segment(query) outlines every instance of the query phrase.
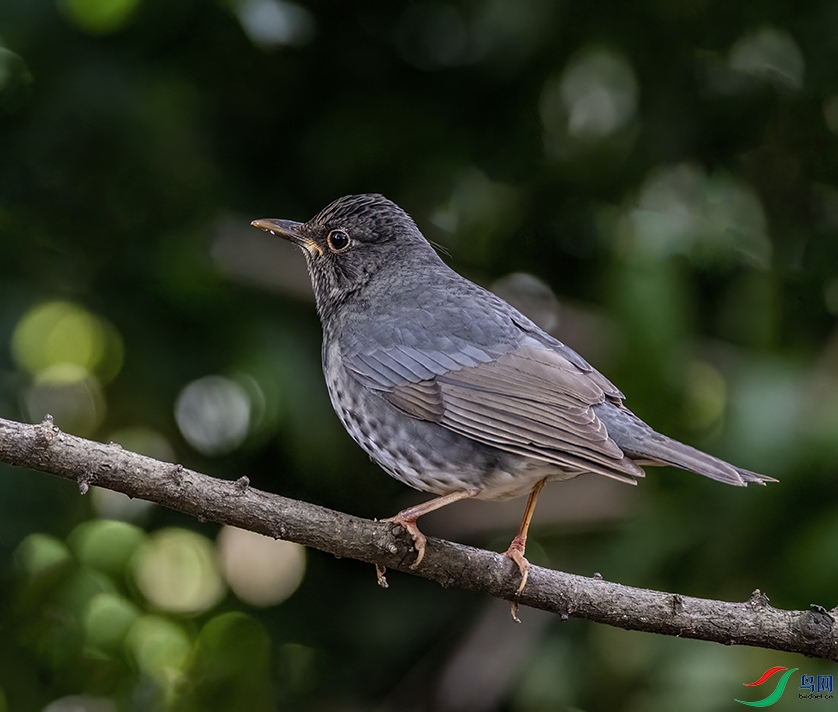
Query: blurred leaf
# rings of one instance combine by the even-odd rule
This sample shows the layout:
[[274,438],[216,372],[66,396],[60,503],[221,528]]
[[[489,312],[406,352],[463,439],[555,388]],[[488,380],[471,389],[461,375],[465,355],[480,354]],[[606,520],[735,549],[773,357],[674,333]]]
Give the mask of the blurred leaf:
[[205,624],[196,641],[196,654],[189,670],[190,690],[180,701],[176,710],[229,710],[236,709],[269,710],[275,709],[269,675],[269,638],[260,624],[247,614],[233,612],[217,616]]

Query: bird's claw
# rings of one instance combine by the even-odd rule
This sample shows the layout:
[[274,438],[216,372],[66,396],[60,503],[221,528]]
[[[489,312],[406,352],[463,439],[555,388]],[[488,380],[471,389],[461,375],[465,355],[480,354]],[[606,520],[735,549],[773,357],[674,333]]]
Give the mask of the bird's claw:
[[521,574],[521,581],[516,591],[514,599],[510,601],[510,614],[515,622],[520,622],[517,613],[519,607],[518,600],[527,582],[530,566],[529,561],[524,557],[525,545],[521,537],[516,536],[505,553],[503,555],[515,562],[518,567]]
[[414,571],[419,565],[423,559],[427,540],[425,536],[418,528],[415,519],[409,519],[397,516],[382,520],[382,521],[400,525],[411,537],[414,543],[414,549],[417,555],[415,561],[408,567]]

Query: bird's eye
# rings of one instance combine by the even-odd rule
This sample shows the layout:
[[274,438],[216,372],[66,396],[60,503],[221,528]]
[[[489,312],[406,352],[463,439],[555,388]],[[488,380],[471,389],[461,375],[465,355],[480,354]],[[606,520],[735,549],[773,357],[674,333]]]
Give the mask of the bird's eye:
[[349,247],[351,241],[349,235],[344,230],[338,229],[334,229],[328,235],[327,240],[329,248],[334,252],[341,252],[345,250]]

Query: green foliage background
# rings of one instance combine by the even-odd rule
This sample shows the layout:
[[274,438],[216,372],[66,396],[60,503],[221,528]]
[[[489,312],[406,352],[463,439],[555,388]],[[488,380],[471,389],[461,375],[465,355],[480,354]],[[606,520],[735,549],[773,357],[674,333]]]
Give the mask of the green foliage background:
[[[38,419],[38,405],[60,394],[71,404],[61,428],[100,440],[116,439],[220,477],[248,475],[255,486],[365,516],[388,516],[412,499],[356,449],[331,412],[319,368],[319,324],[305,292],[294,288],[305,269],[298,254],[255,239],[246,224],[257,216],[305,220],[336,196],[380,191],[406,208],[457,269],[485,285],[514,271],[535,275],[554,289],[564,314],[585,313],[595,331],[556,330],[621,386],[633,410],[663,431],[781,480],[778,485],[741,491],[670,471],[655,471],[625,497],[625,515],[606,521],[535,520],[533,561],[634,585],[742,601],[758,586],[780,607],[835,606],[838,587],[838,161],[838,6],[833,2],[553,2],[546,0],[273,3],[268,0],[4,0],[0,6],[0,417]],[[774,664],[830,675],[835,667],[796,656],[627,633],[522,611],[524,633],[515,632],[502,606],[398,574],[380,591],[370,567],[311,552],[301,588],[279,606],[253,607],[230,593],[195,614],[159,609],[138,589],[131,557],[166,527],[191,529],[211,544],[218,527],[155,508],[112,530],[89,496],[44,475],[0,467],[0,710],[65,710],[72,695],[83,710],[456,709],[653,711],[730,709],[748,682]],[[258,393],[244,440],[215,455],[195,448],[178,427],[174,406],[185,385],[215,373]],[[70,309],[71,325],[54,352],[19,334],[44,304]],[[83,332],[99,350],[67,367],[56,354]],[[488,524],[471,542],[501,549],[514,530]],[[111,542],[104,558],[90,552],[85,535]],[[793,683],[777,710],[797,704]]]

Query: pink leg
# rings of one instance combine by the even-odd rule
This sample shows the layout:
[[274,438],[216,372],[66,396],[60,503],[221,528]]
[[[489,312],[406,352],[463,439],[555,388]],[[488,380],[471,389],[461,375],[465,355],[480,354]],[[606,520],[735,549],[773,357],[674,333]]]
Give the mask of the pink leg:
[[[546,483],[546,478],[537,483],[528,498],[523,518],[518,533],[514,538],[504,555],[513,560],[518,566],[521,573],[521,580],[515,596],[520,596],[527,582],[530,565],[524,554],[525,554],[527,535],[537,501],[540,493]],[[510,606],[512,616],[517,622],[517,603],[511,601]]]
[[477,490],[465,490],[442,495],[426,502],[413,506],[401,511],[395,516],[381,521],[395,523],[400,525],[412,536],[417,556],[415,561],[409,568],[416,569],[423,559],[426,542],[426,538],[419,530],[416,524],[416,520],[423,515],[460,500],[473,497],[477,494]]

